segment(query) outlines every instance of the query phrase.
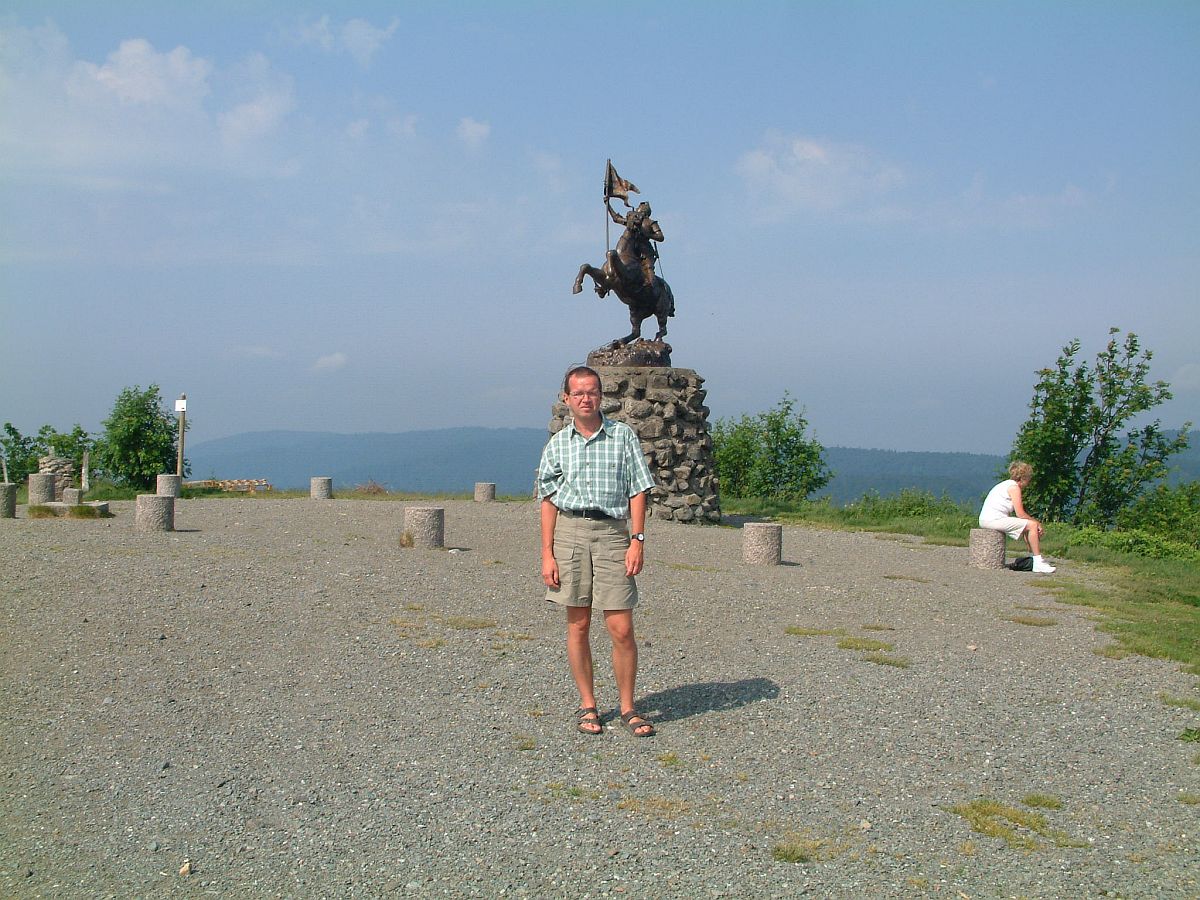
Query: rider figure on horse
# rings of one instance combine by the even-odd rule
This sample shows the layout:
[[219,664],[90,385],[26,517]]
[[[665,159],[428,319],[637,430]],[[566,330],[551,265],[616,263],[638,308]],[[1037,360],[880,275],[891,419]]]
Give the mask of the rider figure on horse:
[[626,215],[619,214],[606,201],[606,207],[610,216],[615,223],[624,226],[631,243],[639,259],[644,285],[647,289],[654,289],[654,266],[659,254],[653,242],[665,239],[658,223],[651,216],[651,206],[644,201]]

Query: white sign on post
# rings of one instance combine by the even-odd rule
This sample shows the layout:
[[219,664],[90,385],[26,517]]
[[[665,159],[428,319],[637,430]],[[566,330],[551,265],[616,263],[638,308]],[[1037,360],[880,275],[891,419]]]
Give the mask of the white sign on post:
[[186,399],[181,398],[175,401],[175,412],[182,412],[186,411]]

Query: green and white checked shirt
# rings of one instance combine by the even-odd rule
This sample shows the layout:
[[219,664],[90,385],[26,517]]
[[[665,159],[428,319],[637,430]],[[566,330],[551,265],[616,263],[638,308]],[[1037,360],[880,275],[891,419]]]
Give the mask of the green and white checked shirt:
[[649,489],[655,485],[636,434],[629,426],[602,415],[600,428],[589,438],[585,438],[571,422],[551,437],[543,450],[538,472],[538,499],[550,497],[559,509],[571,510],[598,509],[617,519],[628,518],[629,498]]

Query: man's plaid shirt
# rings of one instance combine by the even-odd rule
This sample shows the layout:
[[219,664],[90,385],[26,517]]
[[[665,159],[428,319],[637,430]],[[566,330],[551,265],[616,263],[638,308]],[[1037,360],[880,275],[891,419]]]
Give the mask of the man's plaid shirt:
[[637,436],[629,426],[602,415],[600,428],[588,439],[576,430],[572,421],[550,438],[543,451],[537,476],[539,500],[550,497],[559,509],[571,510],[598,509],[615,518],[624,519],[629,515],[629,498],[654,486],[654,479],[649,470]]

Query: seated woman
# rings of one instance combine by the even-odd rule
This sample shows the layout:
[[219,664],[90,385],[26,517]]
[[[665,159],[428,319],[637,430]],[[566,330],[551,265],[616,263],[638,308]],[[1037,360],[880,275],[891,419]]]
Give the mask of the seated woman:
[[1009,467],[1010,479],[1001,482],[992,488],[985,499],[979,517],[980,528],[1002,531],[1013,539],[1024,538],[1033,556],[1033,572],[1047,574],[1055,572],[1055,567],[1046,563],[1040,553],[1040,539],[1044,531],[1044,527],[1024,510],[1021,491],[1031,483],[1033,468],[1025,462],[1013,462]]

